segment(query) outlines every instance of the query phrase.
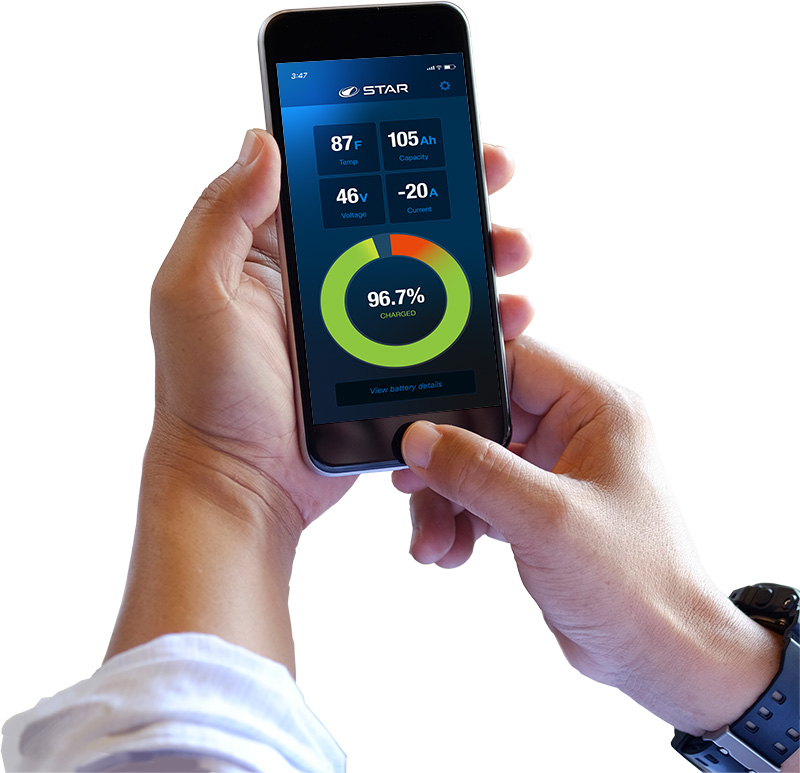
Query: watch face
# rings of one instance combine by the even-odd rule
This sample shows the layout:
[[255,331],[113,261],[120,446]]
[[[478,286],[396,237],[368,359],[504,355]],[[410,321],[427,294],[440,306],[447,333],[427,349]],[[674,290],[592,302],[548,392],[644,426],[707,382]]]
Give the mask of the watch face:
[[782,635],[788,630],[797,625],[800,602],[800,592],[793,587],[774,584],[761,583],[737,589],[731,593],[730,598],[737,607],[747,615],[763,626]]

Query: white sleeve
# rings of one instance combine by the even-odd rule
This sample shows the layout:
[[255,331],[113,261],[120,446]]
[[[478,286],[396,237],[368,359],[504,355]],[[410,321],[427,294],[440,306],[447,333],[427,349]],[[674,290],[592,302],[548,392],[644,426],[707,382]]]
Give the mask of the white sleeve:
[[2,755],[8,773],[19,771],[179,771],[186,773],[260,771],[267,773],[338,773],[345,770],[345,755],[307,705],[286,667],[211,635],[189,633],[166,635],[111,658],[90,678],[38,703],[34,708],[10,718],[3,727]]

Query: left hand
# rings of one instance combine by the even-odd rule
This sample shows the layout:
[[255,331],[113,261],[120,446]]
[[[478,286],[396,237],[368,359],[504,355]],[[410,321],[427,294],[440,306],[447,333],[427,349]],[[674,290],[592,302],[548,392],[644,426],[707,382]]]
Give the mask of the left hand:
[[[189,215],[153,284],[151,322],[156,358],[156,412],[146,465],[167,466],[181,474],[188,466],[201,474],[218,472],[264,500],[268,510],[289,521],[293,535],[335,503],[350,488],[356,477],[325,478],[310,469],[301,457],[274,216],[278,201],[280,178],[280,154],[272,137],[262,130],[248,131],[238,162],[208,186]],[[496,227],[493,236],[498,274],[508,274],[526,264],[530,256],[530,242],[522,231]],[[507,339],[518,336],[533,316],[529,304],[517,296],[501,297],[501,314]],[[514,167],[506,151],[489,145],[484,151],[489,192],[497,191],[510,180]]]
[[508,449],[460,428],[417,421],[403,434],[402,453],[410,468],[393,473],[395,486],[410,495],[413,530],[411,553],[417,561],[451,568],[469,560],[475,541],[484,535],[509,542],[524,587],[535,601],[570,663],[589,678],[617,687],[669,723],[696,736],[734,721],[763,693],[779,666],[780,638],[743,614],[715,587],[700,564],[661,465],[650,422],[639,397],[523,335],[506,346],[514,437]]

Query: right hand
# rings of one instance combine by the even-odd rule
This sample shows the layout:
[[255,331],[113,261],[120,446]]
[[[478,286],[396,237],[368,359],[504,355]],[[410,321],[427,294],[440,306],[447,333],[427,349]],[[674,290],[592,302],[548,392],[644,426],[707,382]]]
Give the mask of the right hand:
[[638,397],[525,337],[507,344],[514,431],[510,450],[456,427],[419,422],[407,429],[401,448],[409,469],[394,473],[394,486],[411,495],[412,554],[419,562],[454,567],[469,559],[475,540],[485,534],[509,541],[524,585],[538,604],[569,661],[583,673],[600,682],[617,686],[658,715],[689,733],[715,729],[738,717],[764,690],[777,669],[780,646],[775,637],[739,612],[711,583],[698,560],[663,472],[647,415]]
[[[280,182],[280,153],[273,138],[261,129],[248,132],[238,161],[208,186],[185,222],[154,283],[151,310],[152,329],[156,358],[156,414],[146,469],[160,480],[166,473],[191,477],[192,490],[209,492],[212,478],[234,486],[247,501],[258,503],[296,543],[303,528],[342,497],[356,476],[322,477],[303,461],[300,448],[275,218]],[[498,275],[511,274],[526,264],[530,256],[530,239],[517,229],[494,226],[492,235]],[[513,176],[513,162],[503,147],[484,146],[487,187],[490,194],[504,187]],[[529,322],[533,311],[525,299],[513,295],[500,298],[500,311],[506,336],[516,337]],[[235,521],[238,511],[227,500],[224,508]]]

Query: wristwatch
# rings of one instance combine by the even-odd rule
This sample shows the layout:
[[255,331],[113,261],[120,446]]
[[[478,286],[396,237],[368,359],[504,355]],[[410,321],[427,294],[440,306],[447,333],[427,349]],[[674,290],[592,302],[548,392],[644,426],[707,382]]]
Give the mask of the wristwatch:
[[782,765],[800,746],[800,626],[798,620],[800,593],[797,589],[780,585],[763,583],[734,590],[730,597],[733,603],[747,615],[763,626],[783,636],[784,644],[779,671],[764,693],[737,721],[714,732],[707,732],[700,738],[677,730],[671,746],[701,770],[722,773],[764,773],[780,771]]

